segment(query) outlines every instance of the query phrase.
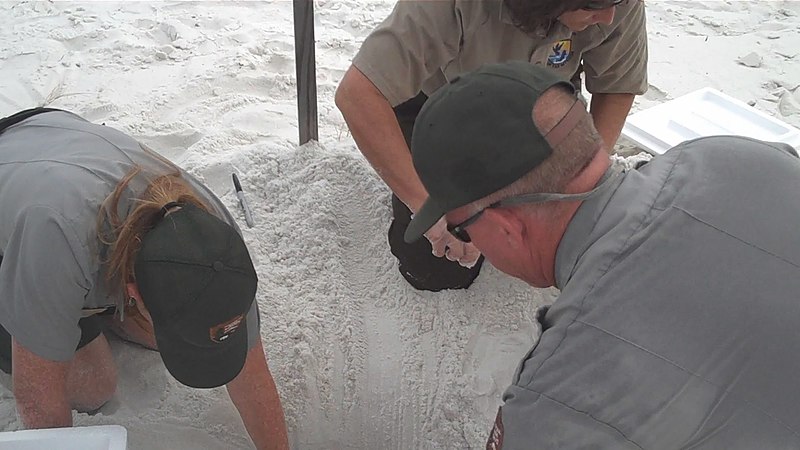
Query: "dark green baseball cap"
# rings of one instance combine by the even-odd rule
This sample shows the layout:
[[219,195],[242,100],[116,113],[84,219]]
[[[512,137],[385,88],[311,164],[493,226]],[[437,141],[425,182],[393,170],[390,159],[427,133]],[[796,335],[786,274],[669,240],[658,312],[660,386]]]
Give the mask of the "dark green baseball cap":
[[555,85],[562,85],[574,92],[574,87],[570,82],[559,77],[552,71],[523,61],[485,65],[475,71],[457,77],[430,97],[421,110],[415,122],[411,144],[412,159],[417,173],[429,194],[429,198],[414,216],[404,235],[405,242],[414,242],[448,212],[485,197],[511,184],[535,168],[552,154],[552,147],[534,124],[532,114],[533,106],[544,91]]
[[199,388],[212,388],[227,384],[239,374],[245,363],[248,350],[248,325],[245,319],[254,302],[258,278],[248,250],[240,234],[230,225],[211,214],[193,205],[175,203],[182,208],[164,217],[143,236],[141,247],[135,259],[134,268],[135,278],[145,306],[152,318],[156,341],[163,363],[173,377],[184,385]]

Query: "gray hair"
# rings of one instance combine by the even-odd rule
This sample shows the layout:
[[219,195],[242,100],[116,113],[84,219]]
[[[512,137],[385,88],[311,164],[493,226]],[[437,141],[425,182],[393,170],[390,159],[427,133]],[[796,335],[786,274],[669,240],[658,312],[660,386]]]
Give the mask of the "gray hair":
[[[591,116],[586,112],[575,127],[561,143],[554,147],[552,155],[535,168],[510,185],[488,196],[467,205],[472,214],[502,199],[512,196],[531,193],[562,193],[567,184],[573,179],[591,162],[598,151],[602,151],[602,139],[594,126]],[[534,106],[532,113],[533,124],[544,134],[550,131],[564,116],[575,101],[575,95],[563,86],[554,86],[544,92]],[[529,208],[540,207],[543,205],[522,205]]]

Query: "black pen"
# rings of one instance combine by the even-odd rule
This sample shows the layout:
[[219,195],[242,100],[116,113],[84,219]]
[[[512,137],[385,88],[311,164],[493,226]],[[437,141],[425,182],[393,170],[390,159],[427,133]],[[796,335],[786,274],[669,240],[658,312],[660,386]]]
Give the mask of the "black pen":
[[244,211],[246,224],[247,224],[248,228],[253,228],[254,222],[252,214],[243,192],[241,185],[237,176],[234,172],[232,177],[236,193],[239,200],[241,206]]

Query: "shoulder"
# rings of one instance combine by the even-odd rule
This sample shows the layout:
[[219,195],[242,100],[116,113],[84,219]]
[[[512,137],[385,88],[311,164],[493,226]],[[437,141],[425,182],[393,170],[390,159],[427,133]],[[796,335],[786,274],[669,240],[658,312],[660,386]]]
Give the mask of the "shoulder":
[[[499,0],[399,0],[393,10],[380,27],[387,28],[402,27],[409,23],[414,23],[424,27],[437,26],[435,27],[447,26],[454,29],[456,24],[464,28],[476,27],[489,20],[500,20],[503,9],[503,2]],[[437,29],[440,34],[447,30]]]
[[511,18],[509,13],[506,9],[502,0],[456,0],[453,7],[464,20],[466,25],[470,27],[476,27],[488,21],[502,21],[505,17],[510,24]]
[[[85,272],[90,258],[87,250],[92,247],[89,239],[95,227],[96,217],[92,214],[84,214],[79,210],[70,212],[65,210],[58,204],[57,197],[53,197],[50,202],[38,202],[22,208],[13,215],[15,219],[11,225],[14,229],[9,233],[13,236],[8,245],[20,245],[20,250],[26,254],[33,254],[43,258],[48,258],[54,256],[67,256],[76,260]],[[72,201],[71,197],[65,201]]]
[[616,28],[620,27],[624,29],[631,26],[645,19],[645,5],[644,0],[627,0],[616,7],[614,21],[607,27]]
[[[741,136],[710,136],[699,138],[681,143],[666,152],[662,157],[668,157],[674,160],[677,166],[685,169],[702,170],[707,176],[714,172],[720,172],[730,178],[733,173],[751,173],[753,167],[757,166],[760,173],[782,173],[786,172],[786,176],[794,177],[796,172],[800,166],[800,159],[795,148],[787,144],[778,142],[769,142]],[[730,180],[740,180],[742,176]]]
[[46,163],[77,166],[86,165],[86,169],[92,170],[92,164],[107,166],[117,160],[131,161],[131,157],[142,152],[139,143],[132,137],[110,126],[92,123],[71,112],[58,110],[35,115],[11,127],[3,133],[0,146],[4,152],[0,162],[27,163]]
[[616,7],[615,11],[614,20],[609,24],[599,24],[589,28],[585,31],[592,35],[595,39],[604,39],[614,35],[622,35],[631,38],[642,39],[646,37],[646,29],[645,24],[646,20],[644,0],[627,0]]

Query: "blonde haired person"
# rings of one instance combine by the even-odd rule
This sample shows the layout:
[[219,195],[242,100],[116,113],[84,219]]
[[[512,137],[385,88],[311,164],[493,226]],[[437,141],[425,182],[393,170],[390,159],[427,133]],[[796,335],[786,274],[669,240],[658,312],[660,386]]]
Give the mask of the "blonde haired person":
[[0,121],[0,363],[0,369],[11,374],[17,410],[26,428],[72,426],[71,410],[95,411],[110,399],[116,388],[117,372],[104,331],[109,325],[123,337],[159,351],[166,368],[178,381],[190,387],[209,388],[225,385],[257,449],[289,448],[281,404],[260,341],[258,311],[255,296],[258,277],[234,219],[211,191],[185,172],[117,130],[88,122],[69,112],[39,108],[25,111]]

